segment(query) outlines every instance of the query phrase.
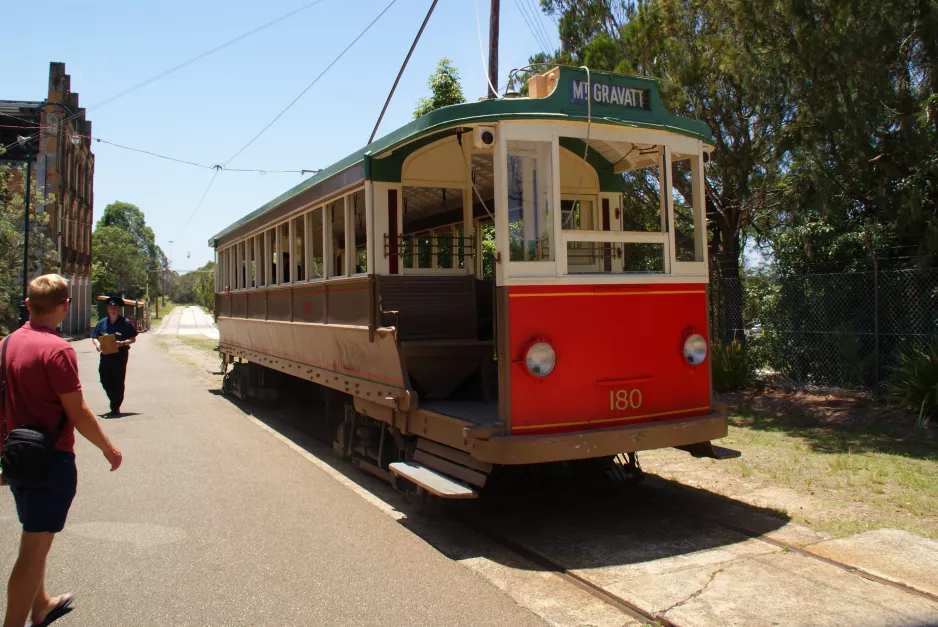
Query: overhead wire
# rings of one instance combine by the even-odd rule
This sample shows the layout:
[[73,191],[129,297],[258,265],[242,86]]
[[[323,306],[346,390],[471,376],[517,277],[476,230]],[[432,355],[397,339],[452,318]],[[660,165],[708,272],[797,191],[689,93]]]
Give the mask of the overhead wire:
[[[145,80],[86,109],[85,112],[89,112],[104,106],[139,89],[171,74],[236,43],[268,28],[314,6],[325,0],[314,0],[294,10],[208,50]],[[64,119],[63,124],[80,117],[81,113],[75,113]],[[14,142],[2,148],[7,149],[17,144]],[[28,139],[34,139],[39,133],[35,133]]]
[[538,33],[531,23],[527,14],[518,0],[514,0],[514,3],[538,46],[543,54],[547,55],[547,49],[545,46]]
[[551,42],[551,38],[544,25],[540,17],[541,12],[538,10],[534,0],[519,0],[522,2],[526,2],[529,4],[533,20],[542,34],[547,45],[548,51],[552,50]]
[[233,155],[222,164],[226,165],[240,155],[258,139],[308,92],[351,48],[362,38],[383,15],[394,5],[397,0],[391,0],[389,3],[349,45],[311,82],[283,109],[259,132],[246,144]]
[[215,170],[209,183],[194,210],[176,238],[177,239],[185,232],[192,220],[198,212],[205,200],[216,179],[218,174],[222,170],[221,166],[214,166]]

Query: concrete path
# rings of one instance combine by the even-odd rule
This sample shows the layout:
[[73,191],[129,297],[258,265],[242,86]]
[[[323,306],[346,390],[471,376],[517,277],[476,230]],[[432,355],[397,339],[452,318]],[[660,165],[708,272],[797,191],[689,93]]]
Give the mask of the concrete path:
[[219,332],[210,315],[206,314],[201,308],[190,306],[177,306],[155,331],[155,335],[166,336],[180,335],[201,336],[219,340]]
[[[213,394],[190,366],[179,363],[157,347],[155,334],[143,334],[131,351],[124,417],[106,421],[104,427],[124,453],[124,467],[111,474],[102,456],[80,437],[78,445],[79,488],[66,529],[57,539],[50,558],[48,574],[50,593],[75,592],[77,609],[56,624],[63,625],[470,625],[525,626],[545,623],[477,575],[446,557],[244,416],[232,403]],[[11,495],[3,488],[0,499],[0,567],[4,581],[15,557],[19,531]],[[97,356],[89,340],[74,342],[87,399],[93,410],[103,412],[108,406],[97,376]]]

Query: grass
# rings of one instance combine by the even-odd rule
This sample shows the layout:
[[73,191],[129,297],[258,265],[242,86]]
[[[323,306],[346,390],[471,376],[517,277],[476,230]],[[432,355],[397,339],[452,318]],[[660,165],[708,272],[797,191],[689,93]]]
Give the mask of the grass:
[[741,412],[730,417],[730,434],[719,443],[742,451],[743,458],[713,466],[719,472],[739,477],[756,490],[786,488],[797,496],[788,503],[779,503],[795,521],[838,536],[879,528],[896,528],[938,539],[938,440],[932,432],[924,432],[899,424],[825,420],[822,416],[799,412],[766,415],[758,412]]
[[159,307],[159,317],[156,317],[154,307],[153,316],[151,319],[152,322],[160,322],[166,317],[170,315],[176,306],[176,304],[168,300],[165,305],[161,304]]
[[179,336],[179,340],[185,344],[194,348],[201,350],[213,352],[218,348],[218,341],[210,338],[190,336]]

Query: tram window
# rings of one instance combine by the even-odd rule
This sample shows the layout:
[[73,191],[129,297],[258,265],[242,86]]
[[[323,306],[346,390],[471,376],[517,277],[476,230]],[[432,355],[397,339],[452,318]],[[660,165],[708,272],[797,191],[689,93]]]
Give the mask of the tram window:
[[348,199],[352,206],[351,214],[352,218],[354,231],[355,263],[354,273],[361,274],[367,272],[367,252],[366,203],[364,190],[359,190]]
[[[592,200],[580,199],[561,199],[561,218],[564,230],[598,230],[596,225],[598,224],[595,205]],[[567,243],[567,250],[568,266],[586,266],[591,271],[600,271],[600,265],[602,257],[600,253],[604,245],[599,243],[571,241]]]
[[314,210],[308,217],[308,224],[310,243],[309,278],[314,279],[322,278],[325,276],[324,269],[324,259],[323,248],[324,244],[323,235],[323,208],[320,207]]
[[664,245],[658,243],[588,242],[578,243],[582,245],[568,251],[568,274],[588,274],[604,272],[633,274],[664,273]]
[[245,257],[248,268],[248,274],[246,286],[250,288],[256,287],[256,269],[255,246],[255,238],[251,237],[246,243],[246,257]]
[[461,259],[457,266],[454,261],[454,228],[462,229],[463,218],[463,190],[455,188],[416,187],[404,187],[402,212],[403,218],[403,235],[400,250],[403,269],[428,269],[451,270],[455,268],[464,268],[465,264]]
[[329,215],[331,227],[332,249],[332,256],[330,272],[331,277],[345,276],[346,226],[344,200],[343,198],[328,205]]
[[674,232],[676,260],[680,262],[696,262],[703,261],[701,248],[696,240],[693,190],[694,184],[691,158],[679,158],[675,155],[672,159],[672,199],[674,222]]
[[279,249],[278,251],[281,263],[278,264],[281,272],[278,276],[278,281],[282,284],[290,283],[292,274],[290,270],[290,244],[289,223],[285,223],[277,226]]
[[238,244],[240,272],[239,279],[239,289],[246,289],[249,287],[248,282],[249,277],[248,274],[247,246],[245,241]]
[[255,263],[257,267],[257,283],[258,287],[266,286],[266,275],[267,277],[264,249],[264,236],[263,235],[255,237],[256,250]]
[[628,171],[622,174],[623,195],[622,230],[627,231],[650,232],[660,232],[667,231],[666,219],[662,213],[660,187],[659,168],[657,164]]
[[546,142],[516,141],[508,141],[508,205],[510,261],[553,261],[551,198],[552,194],[551,171],[551,144]]
[[461,269],[465,268],[465,248],[467,243],[464,237],[464,230],[461,225],[454,227],[453,232],[454,241],[453,245],[456,262],[456,267]]
[[267,258],[270,262],[269,285],[277,285],[279,281],[278,264],[278,251],[276,233],[276,229],[271,229],[266,232],[266,250]]
[[303,215],[293,220],[293,228],[294,256],[293,269],[295,281],[306,281],[305,263],[306,257],[305,245],[306,241],[306,222],[307,216]]

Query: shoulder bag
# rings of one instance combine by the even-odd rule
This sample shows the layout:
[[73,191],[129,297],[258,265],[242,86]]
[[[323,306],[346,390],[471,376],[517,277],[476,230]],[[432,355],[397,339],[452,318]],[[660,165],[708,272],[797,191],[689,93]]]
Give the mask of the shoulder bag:
[[[45,478],[47,464],[59,436],[51,437],[42,426],[26,425],[7,431],[7,378],[6,357],[9,336],[3,340],[0,352],[0,405],[2,405],[2,419],[0,419],[3,446],[0,462],[4,480],[12,484],[27,484],[41,481]],[[58,434],[60,435],[66,423],[66,417],[64,413],[58,425]]]

